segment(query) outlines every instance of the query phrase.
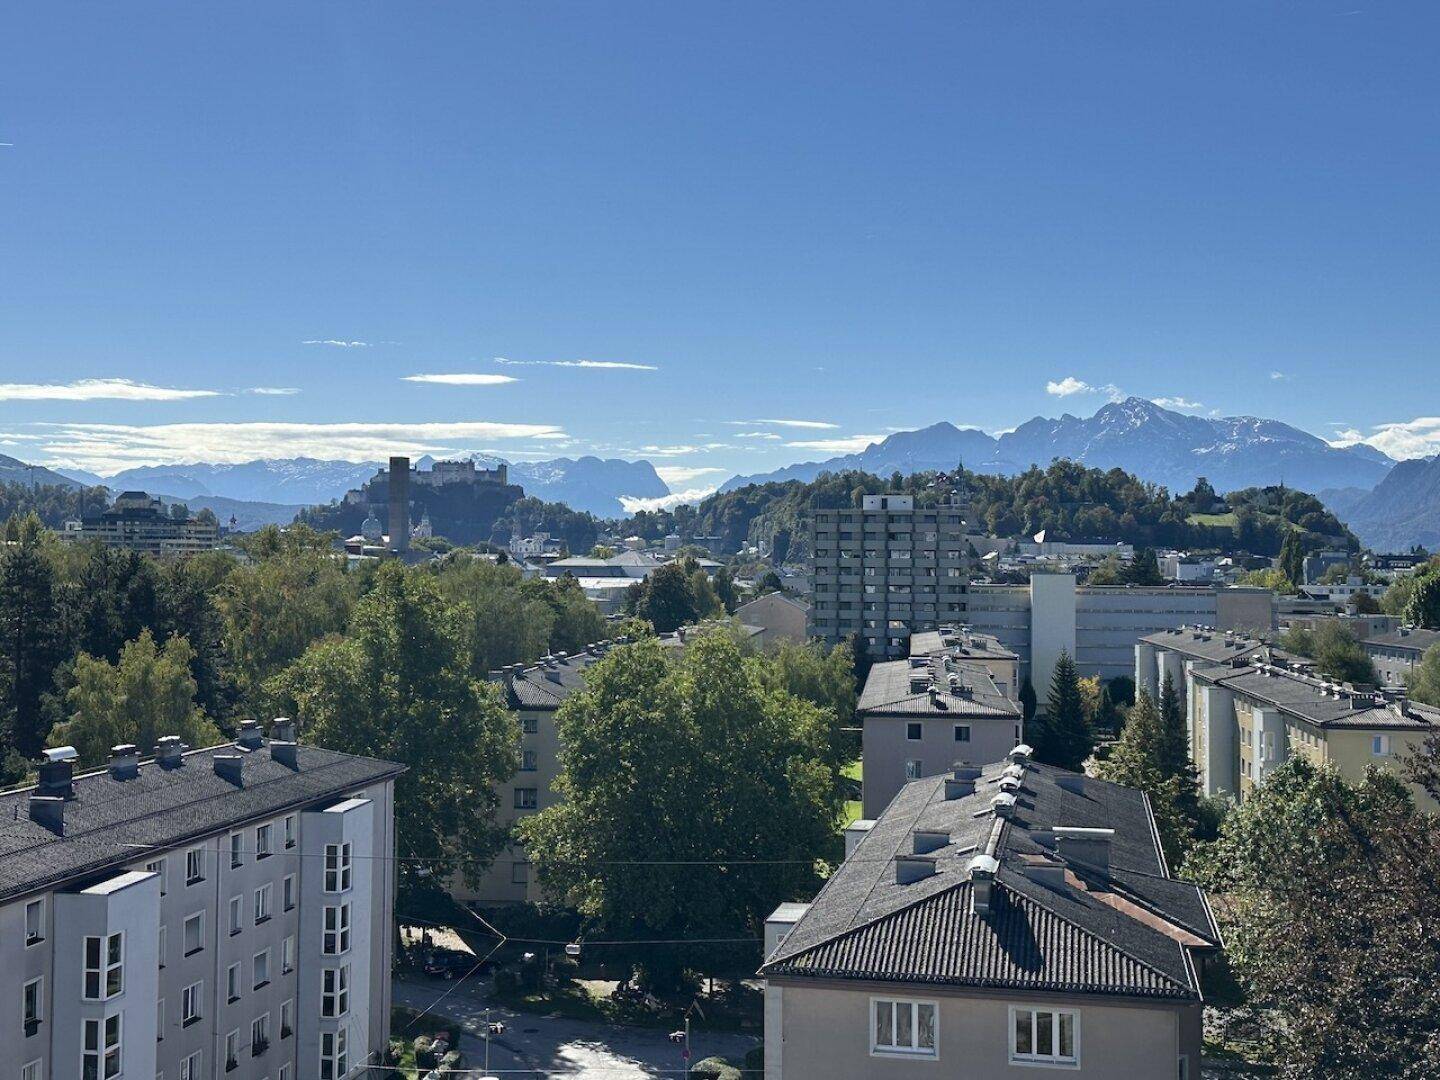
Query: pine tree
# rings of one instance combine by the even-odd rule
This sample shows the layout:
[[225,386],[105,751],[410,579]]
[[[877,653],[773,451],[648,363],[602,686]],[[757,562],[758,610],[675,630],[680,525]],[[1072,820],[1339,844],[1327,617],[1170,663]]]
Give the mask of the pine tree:
[[43,547],[44,527],[33,513],[15,524],[16,541],[0,562],[0,722],[7,730],[15,752],[24,757],[34,757],[44,745],[48,727],[42,711],[42,698],[51,689],[55,665],[61,657],[60,611],[56,602],[53,567]]
[[1299,531],[1292,529],[1287,532],[1281,547],[1278,558],[1278,568],[1292,584],[1298,586],[1304,584],[1303,562],[1305,555],[1305,549]]
[[1036,757],[1040,760],[1066,769],[1079,770],[1093,749],[1094,740],[1086,712],[1077,669],[1068,651],[1062,651],[1053,675],[1045,714],[1038,728],[1040,741],[1036,748]]
[[1170,673],[1166,671],[1162,685],[1159,706],[1159,726],[1161,739],[1157,763],[1166,775],[1181,775],[1190,765],[1188,734],[1177,691]]

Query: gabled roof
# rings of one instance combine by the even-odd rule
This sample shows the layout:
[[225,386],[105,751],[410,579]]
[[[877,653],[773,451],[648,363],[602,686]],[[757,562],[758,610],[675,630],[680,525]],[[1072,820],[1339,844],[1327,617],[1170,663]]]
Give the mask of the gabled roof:
[[[997,819],[990,805],[1006,769],[1003,764],[986,767],[972,795],[946,800],[946,775],[906,784],[762,967],[766,977],[848,979],[1198,1000],[1201,991],[1189,951],[1218,947],[1220,933],[1198,887],[1169,877],[1148,804],[1142,792],[1030,762],[1024,769],[1011,818]],[[1051,829],[1060,826],[1113,830],[1107,870],[1063,859]],[[896,857],[911,855],[916,833],[941,833],[949,842],[929,853],[936,872],[905,884],[897,880]],[[975,913],[970,863],[979,853],[992,853],[998,864],[989,912]],[[1027,870],[1033,863],[1064,866],[1065,881],[1044,884]]]
[[1208,628],[1192,627],[1182,627],[1162,631],[1141,637],[1140,642],[1153,645],[1179,654],[1187,658],[1218,663],[1225,663],[1235,659],[1251,655],[1265,647],[1265,642]]
[[1269,664],[1196,668],[1193,673],[1199,679],[1225,688],[1320,727],[1329,728],[1422,730],[1431,727],[1435,721],[1420,707],[1388,701],[1380,694],[1372,691],[1348,690],[1333,681]]
[[1365,647],[1378,647],[1411,651],[1423,653],[1431,647],[1440,643],[1440,631],[1417,628],[1401,628],[1403,629],[1383,634],[1373,635],[1360,643]]
[[[857,704],[857,714],[881,716],[909,715],[963,718],[992,718],[1009,720],[1021,717],[1020,706],[999,691],[988,669],[979,663],[953,660],[937,655],[927,659],[925,664],[917,667],[911,659],[873,664]],[[929,688],[915,689],[911,678],[933,678],[936,693],[932,699]],[[949,676],[952,672],[957,675],[966,692],[962,694],[951,693]]]

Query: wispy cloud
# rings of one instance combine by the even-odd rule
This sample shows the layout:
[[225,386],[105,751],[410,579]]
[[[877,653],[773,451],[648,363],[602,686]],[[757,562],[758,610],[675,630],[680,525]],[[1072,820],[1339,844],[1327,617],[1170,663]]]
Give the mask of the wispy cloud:
[[862,434],[850,436],[825,439],[788,441],[784,444],[789,447],[840,454],[861,452],[872,444],[883,440],[884,436],[876,434]]
[[710,486],[674,492],[666,496],[654,498],[643,498],[628,496],[620,496],[619,500],[626,513],[632,514],[644,511],[653,511],[663,509],[671,509],[678,505],[698,503],[716,490],[716,486]]
[[289,387],[276,387],[258,386],[248,388],[245,392],[253,395],[270,396],[290,396],[300,393],[299,388]]
[[68,401],[117,400],[140,401],[169,401],[218,396],[220,391],[205,389],[187,389],[156,386],[121,378],[75,380],[68,383],[0,383],[0,400],[45,400]]
[[416,374],[403,377],[402,381],[455,386],[481,386],[510,384],[518,381],[515,377],[493,373],[435,373],[431,374]]
[[1180,395],[1171,397],[1159,397],[1151,399],[1153,403],[1164,408],[1183,410],[1198,410],[1205,409],[1203,403],[1186,399]]
[[685,484],[702,476],[723,473],[728,470],[718,467],[657,466],[655,471],[665,483],[673,489],[678,484]]
[[1269,379],[1276,381],[1280,381],[1288,379],[1289,376],[1285,373],[1278,370],[1272,370],[1269,374]]
[[1440,452],[1440,417],[1420,417],[1409,421],[1387,423],[1375,426],[1369,434],[1352,427],[1339,430],[1335,438],[1329,441],[1331,446],[1342,447],[1365,444],[1399,460],[1429,457]]
[[754,431],[744,432],[736,433],[735,437],[743,439],[778,440],[783,436],[773,432]]
[[567,368],[643,371],[653,372],[659,370],[657,365],[618,361],[576,360],[517,360],[494,356],[494,361],[498,364],[514,366],[545,366]]
[[1083,393],[1086,394],[1095,392],[1095,388],[1089,384],[1072,376],[1068,376],[1058,381],[1048,381],[1046,385],[1046,393],[1054,396],[1065,397]]
[[358,340],[328,339],[308,339],[300,342],[305,345],[317,345],[344,348],[362,348],[371,347],[372,343]]
[[673,457],[723,449],[727,448],[725,443],[706,443],[702,444],[650,444],[630,449],[623,449],[619,452],[654,457]]
[[139,465],[208,462],[238,463],[263,458],[308,457],[357,461],[380,460],[391,454],[456,455],[495,441],[512,439],[538,441],[567,438],[558,425],[505,423],[484,421],[413,423],[391,422],[293,423],[259,421],[252,422],[139,425],[55,423],[35,425],[41,435],[39,458],[48,464],[75,466],[104,474]]
[[839,424],[831,422],[801,419],[768,419],[732,420],[724,422],[732,426],[757,426],[761,425],[788,428],[823,430],[839,429]]

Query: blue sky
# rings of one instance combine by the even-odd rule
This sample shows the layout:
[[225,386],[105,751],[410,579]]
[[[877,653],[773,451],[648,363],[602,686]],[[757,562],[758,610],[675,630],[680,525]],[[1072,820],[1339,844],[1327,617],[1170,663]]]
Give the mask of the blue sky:
[[[0,40],[0,453],[109,470],[144,461],[374,455],[387,447],[496,451],[518,459],[587,452],[652,459],[675,488],[696,488],[942,419],[1001,431],[1037,413],[1091,413],[1115,389],[1211,411],[1276,416],[1331,438],[1366,438],[1399,455],[1440,451],[1437,179],[1440,175],[1440,79],[1433,58],[1440,8],[1422,3],[934,3],[326,3],[127,3],[26,5],[10,10]],[[485,376],[458,384],[407,376]]]

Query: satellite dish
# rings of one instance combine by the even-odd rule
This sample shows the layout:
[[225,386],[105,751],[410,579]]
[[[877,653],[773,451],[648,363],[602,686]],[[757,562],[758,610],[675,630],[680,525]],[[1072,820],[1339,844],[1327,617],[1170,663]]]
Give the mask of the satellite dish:
[[1033,536],[1033,541],[1038,544],[1043,544],[1045,541],[1046,530],[1042,529]]

